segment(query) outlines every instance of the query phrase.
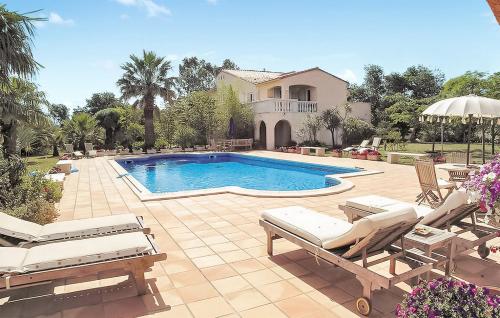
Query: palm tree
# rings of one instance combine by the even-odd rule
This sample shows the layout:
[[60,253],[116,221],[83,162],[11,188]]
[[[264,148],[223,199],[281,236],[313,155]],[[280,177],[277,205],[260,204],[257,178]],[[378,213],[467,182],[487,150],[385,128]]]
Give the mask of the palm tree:
[[31,47],[32,43],[31,39],[34,34],[34,27],[33,22],[46,20],[42,18],[29,17],[28,15],[36,12],[31,12],[24,14],[20,14],[16,12],[7,10],[5,5],[0,5],[0,36],[0,81],[4,83],[9,82],[9,76],[16,75],[26,79],[36,73],[40,66],[33,58]]
[[78,147],[79,150],[84,150],[84,145],[86,141],[95,142],[100,139],[100,130],[94,117],[87,113],[77,113],[73,115],[71,120],[65,121],[62,129],[66,136],[66,139]]
[[41,110],[41,105],[47,103],[44,93],[38,90],[37,85],[19,78],[12,77],[8,83],[0,82],[0,133],[3,138],[3,145],[2,149],[5,159],[16,152],[17,127],[20,122],[29,122],[33,124],[44,122],[48,120]]
[[121,114],[119,110],[115,108],[106,108],[108,109],[103,109],[99,111],[95,114],[95,117],[101,127],[105,129],[105,149],[113,149],[115,141],[115,131],[118,129],[120,121],[120,114]]
[[172,69],[170,61],[166,61],[164,57],[159,57],[152,51],[147,52],[143,50],[143,57],[140,58],[134,55],[129,56],[131,60],[120,67],[124,70],[123,76],[117,82],[122,94],[122,98],[126,100],[133,98],[137,99],[133,105],[142,107],[144,111],[145,129],[145,149],[153,148],[155,141],[153,119],[155,108],[155,98],[158,96],[169,102],[174,98],[175,94],[172,88],[173,79],[167,76],[168,72]]

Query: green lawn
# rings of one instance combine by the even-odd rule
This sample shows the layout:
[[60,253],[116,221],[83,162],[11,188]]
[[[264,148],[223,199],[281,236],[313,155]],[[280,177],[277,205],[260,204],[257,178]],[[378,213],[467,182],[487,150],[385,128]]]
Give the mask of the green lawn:
[[58,157],[46,156],[35,156],[31,157],[27,157],[27,168],[28,172],[29,172],[37,170],[39,171],[46,172],[55,166],[55,165],[59,159]]
[[[403,152],[418,153],[424,153],[432,150],[432,144],[422,143],[407,143],[405,150],[389,150],[385,151],[383,146],[379,148],[382,155],[382,159],[386,161],[386,152],[391,151]],[[451,143],[444,143],[443,148],[443,152],[461,151],[466,152],[467,148],[467,144]],[[482,144],[471,144],[472,160],[476,163],[482,163]],[[485,144],[485,154],[486,160],[491,159],[491,144]],[[410,158],[401,158],[400,163],[407,164],[413,164],[413,160]],[[441,152],[441,144],[436,142],[435,147],[435,151]],[[498,151],[498,146],[497,144],[494,151]]]

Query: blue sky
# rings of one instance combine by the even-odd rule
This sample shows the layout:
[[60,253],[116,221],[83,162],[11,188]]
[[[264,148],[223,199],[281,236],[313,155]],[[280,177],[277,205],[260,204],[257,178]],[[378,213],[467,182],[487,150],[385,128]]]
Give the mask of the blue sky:
[[49,21],[39,25],[35,39],[34,57],[44,66],[35,80],[46,93],[51,102],[64,103],[71,107],[82,105],[92,93],[107,91],[118,92],[115,82],[122,73],[120,67],[132,53],[139,54],[143,49],[152,50],[172,60],[174,67],[172,75],[176,74],[179,61],[184,57],[195,55],[219,65],[223,59],[230,58],[244,69],[262,69],[282,71],[298,70],[318,66],[350,81],[361,82],[363,75],[363,66],[367,64],[379,64],[388,72],[404,70],[409,65],[420,64],[439,69],[449,78],[470,70],[479,70],[491,73],[500,71],[500,28],[485,0],[422,0],[418,1],[384,0],[377,1],[367,0],[321,0],[309,1],[287,0],[58,0],[6,0],[7,8],[24,12],[42,9],[37,15],[47,17]]

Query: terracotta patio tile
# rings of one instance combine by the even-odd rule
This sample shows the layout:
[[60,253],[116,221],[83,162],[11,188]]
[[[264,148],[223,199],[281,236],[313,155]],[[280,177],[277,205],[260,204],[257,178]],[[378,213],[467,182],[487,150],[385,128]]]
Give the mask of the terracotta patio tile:
[[269,303],[269,300],[267,299],[260,293],[255,289],[246,289],[248,290],[239,291],[228,294],[224,296],[226,300],[236,311],[240,312],[248,309],[267,304]]
[[219,253],[219,255],[224,261],[228,263],[235,262],[243,260],[250,259],[251,257],[250,255],[245,252],[241,250],[237,250],[235,251],[234,251]]
[[201,300],[217,296],[220,294],[216,291],[210,283],[202,283],[202,284],[186,286],[187,287],[178,288],[177,291],[184,302],[185,303],[195,302]]
[[265,269],[265,266],[261,264],[261,263],[254,259],[247,259],[249,260],[244,260],[230,263],[229,265],[235,269],[239,274],[243,274],[259,270]]
[[220,279],[237,275],[239,274],[230,266],[226,264],[222,264],[224,265],[219,265],[211,267],[201,269],[202,273],[206,276],[205,277],[211,281]]
[[282,279],[276,274],[268,269],[263,269],[265,270],[261,270],[245,274],[242,276],[254,286],[259,286],[279,281]]
[[301,295],[283,300],[274,304],[289,317],[304,317],[311,314],[320,309],[320,305],[305,295]]
[[302,292],[290,283],[287,281],[281,281],[273,283],[259,286],[255,287],[266,297],[273,302],[275,302],[302,294]]
[[234,292],[240,291],[251,288],[251,285],[244,279],[240,276],[232,276],[234,277],[223,278],[225,279],[216,280],[212,281],[213,286],[222,294],[228,294]]
[[198,270],[191,270],[193,271],[189,271],[177,273],[170,275],[170,279],[175,287],[177,288],[191,285],[198,284],[206,282],[206,279],[204,275]]
[[229,314],[233,312],[233,310],[229,304],[220,296],[195,302],[187,304],[191,311],[196,318],[213,318]]
[[206,256],[192,259],[193,263],[199,268],[204,268],[219,265],[224,264],[224,260],[222,259],[217,255],[209,255],[211,256]]
[[242,317],[243,318],[262,318],[266,317],[273,318],[286,318],[287,316],[275,306],[273,304],[269,304],[267,305],[266,305],[247,310],[240,313]]

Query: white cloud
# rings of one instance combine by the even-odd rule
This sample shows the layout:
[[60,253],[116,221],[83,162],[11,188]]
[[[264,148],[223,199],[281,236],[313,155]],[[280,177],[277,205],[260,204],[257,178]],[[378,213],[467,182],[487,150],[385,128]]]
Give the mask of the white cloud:
[[69,26],[74,25],[74,20],[70,19],[65,19],[63,18],[58,14],[54,12],[51,12],[49,15],[48,19],[48,23],[52,24],[61,25],[65,25]]
[[165,6],[157,3],[153,0],[117,0],[115,1],[119,3],[126,6],[132,6],[144,9],[148,12],[148,16],[152,17],[162,15],[167,15],[167,16],[171,15],[171,11]]
[[209,4],[214,5],[216,5],[218,2],[218,0],[206,0]]
[[357,77],[355,73],[350,69],[345,69],[343,73],[340,74],[340,77],[345,80],[351,83],[353,83],[357,81]]

